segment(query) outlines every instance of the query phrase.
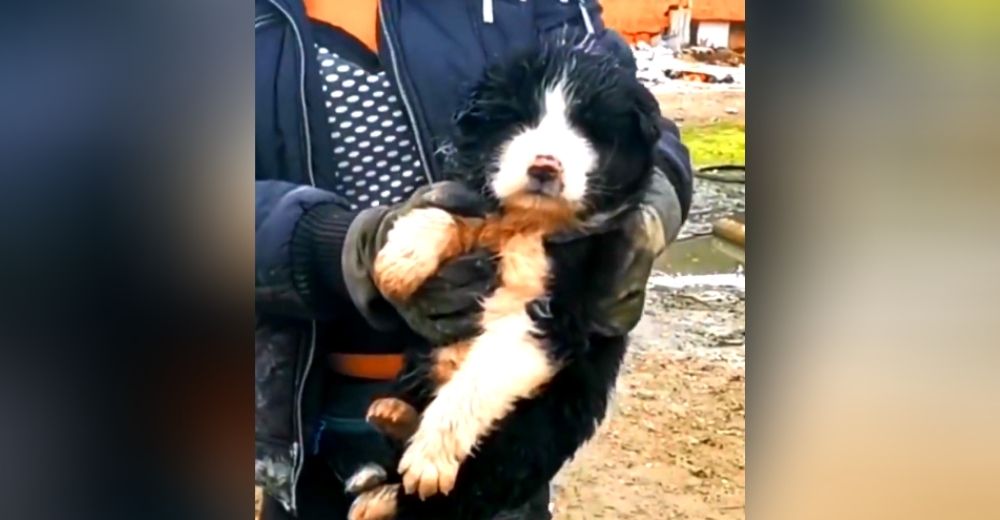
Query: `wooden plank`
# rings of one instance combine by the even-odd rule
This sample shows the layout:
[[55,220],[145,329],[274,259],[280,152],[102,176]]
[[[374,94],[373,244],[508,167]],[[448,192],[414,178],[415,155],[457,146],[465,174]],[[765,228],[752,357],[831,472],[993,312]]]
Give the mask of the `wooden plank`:
[[745,248],[745,224],[729,218],[725,218],[717,221],[713,225],[713,234],[719,237]]

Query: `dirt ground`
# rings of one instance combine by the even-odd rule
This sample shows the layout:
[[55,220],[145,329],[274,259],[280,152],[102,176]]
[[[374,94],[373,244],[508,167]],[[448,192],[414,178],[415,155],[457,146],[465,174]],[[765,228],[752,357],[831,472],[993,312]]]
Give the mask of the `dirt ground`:
[[674,519],[744,519],[745,465],[745,354],[744,336],[745,302],[742,295],[733,291],[652,291],[644,320],[636,331],[624,373],[620,378],[612,411],[597,435],[556,478],[555,515],[556,520],[612,519],[647,520]]
[[745,123],[746,118],[745,109],[745,90],[704,90],[693,87],[691,90],[679,91],[660,89],[653,90],[661,107],[662,112],[682,126],[702,125],[720,122]]
[[561,477],[555,504],[555,518],[562,520],[607,519],[744,519],[745,468],[744,443],[744,374],[710,362],[660,353],[640,357],[633,362],[633,373],[623,379],[624,389],[617,394],[620,408],[595,440],[582,451]]

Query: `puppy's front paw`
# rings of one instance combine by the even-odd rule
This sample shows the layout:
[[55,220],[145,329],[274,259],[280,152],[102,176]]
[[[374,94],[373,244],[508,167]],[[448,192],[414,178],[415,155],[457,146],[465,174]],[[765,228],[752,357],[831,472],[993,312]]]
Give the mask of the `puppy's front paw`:
[[398,510],[398,500],[399,484],[386,484],[361,494],[353,502],[347,516],[348,520],[395,520]]
[[388,234],[386,243],[376,256],[373,271],[373,280],[382,294],[391,300],[404,301],[414,294],[421,285],[437,271],[443,258],[456,254],[459,240],[454,219],[444,210],[433,208],[414,209],[401,217],[393,225]]
[[398,470],[403,479],[403,488],[407,494],[417,494],[423,500],[439,493],[447,496],[454,487],[460,463],[453,450],[448,449],[444,440],[445,435],[440,435],[436,432],[426,432],[421,428],[412,439],[400,462]]
[[409,439],[415,432],[419,424],[419,414],[413,406],[397,398],[382,398],[373,401],[367,412],[366,420],[387,436],[398,441]]

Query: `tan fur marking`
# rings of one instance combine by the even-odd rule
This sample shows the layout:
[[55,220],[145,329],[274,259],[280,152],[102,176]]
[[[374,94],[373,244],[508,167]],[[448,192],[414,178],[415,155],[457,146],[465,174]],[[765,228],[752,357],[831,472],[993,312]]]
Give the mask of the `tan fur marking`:
[[416,430],[419,424],[419,414],[413,406],[397,398],[381,398],[372,402],[367,411],[366,420],[384,434],[393,439],[400,441],[404,441],[410,438]]
[[560,231],[567,230],[578,224],[576,217],[576,208],[566,203],[532,195],[518,195],[503,201],[503,213],[488,217],[480,229],[476,242],[480,245],[504,254],[506,241],[517,235],[539,233],[543,236]]
[[480,237],[485,224],[484,219],[459,217],[455,217],[457,228],[456,232],[457,236],[458,246],[459,246],[449,258],[471,251],[477,246],[484,247],[480,242]]
[[398,512],[398,498],[399,484],[387,484],[363,493],[354,500],[347,516],[348,520],[394,520]]
[[436,386],[440,387],[449,381],[462,364],[471,346],[471,341],[464,341],[445,347],[435,348],[433,365],[431,371],[431,376]]

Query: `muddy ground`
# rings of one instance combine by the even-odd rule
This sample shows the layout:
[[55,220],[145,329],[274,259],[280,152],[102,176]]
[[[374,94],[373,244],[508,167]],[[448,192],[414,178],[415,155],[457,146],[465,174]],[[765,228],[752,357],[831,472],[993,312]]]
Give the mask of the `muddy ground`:
[[693,85],[684,89],[657,87],[654,92],[664,114],[668,116],[682,126],[691,126],[709,124],[721,122],[745,123],[745,91],[736,89],[728,90],[711,90]]
[[744,519],[745,467],[745,300],[742,291],[693,289],[676,290],[652,289],[647,304],[646,315],[634,335],[625,370],[621,375],[610,415],[596,437],[582,449],[556,480],[555,518],[562,520],[605,519]]
[[[739,288],[655,288],[649,290],[644,318],[632,335],[632,343],[608,416],[598,433],[556,477],[553,508],[557,520],[661,520],[672,519],[725,520],[745,518],[745,293]],[[726,121],[745,123],[743,91],[658,92],[664,112],[685,125]],[[711,221],[718,216],[745,209],[745,186],[697,180],[691,221],[684,227],[682,237],[710,233]]]

